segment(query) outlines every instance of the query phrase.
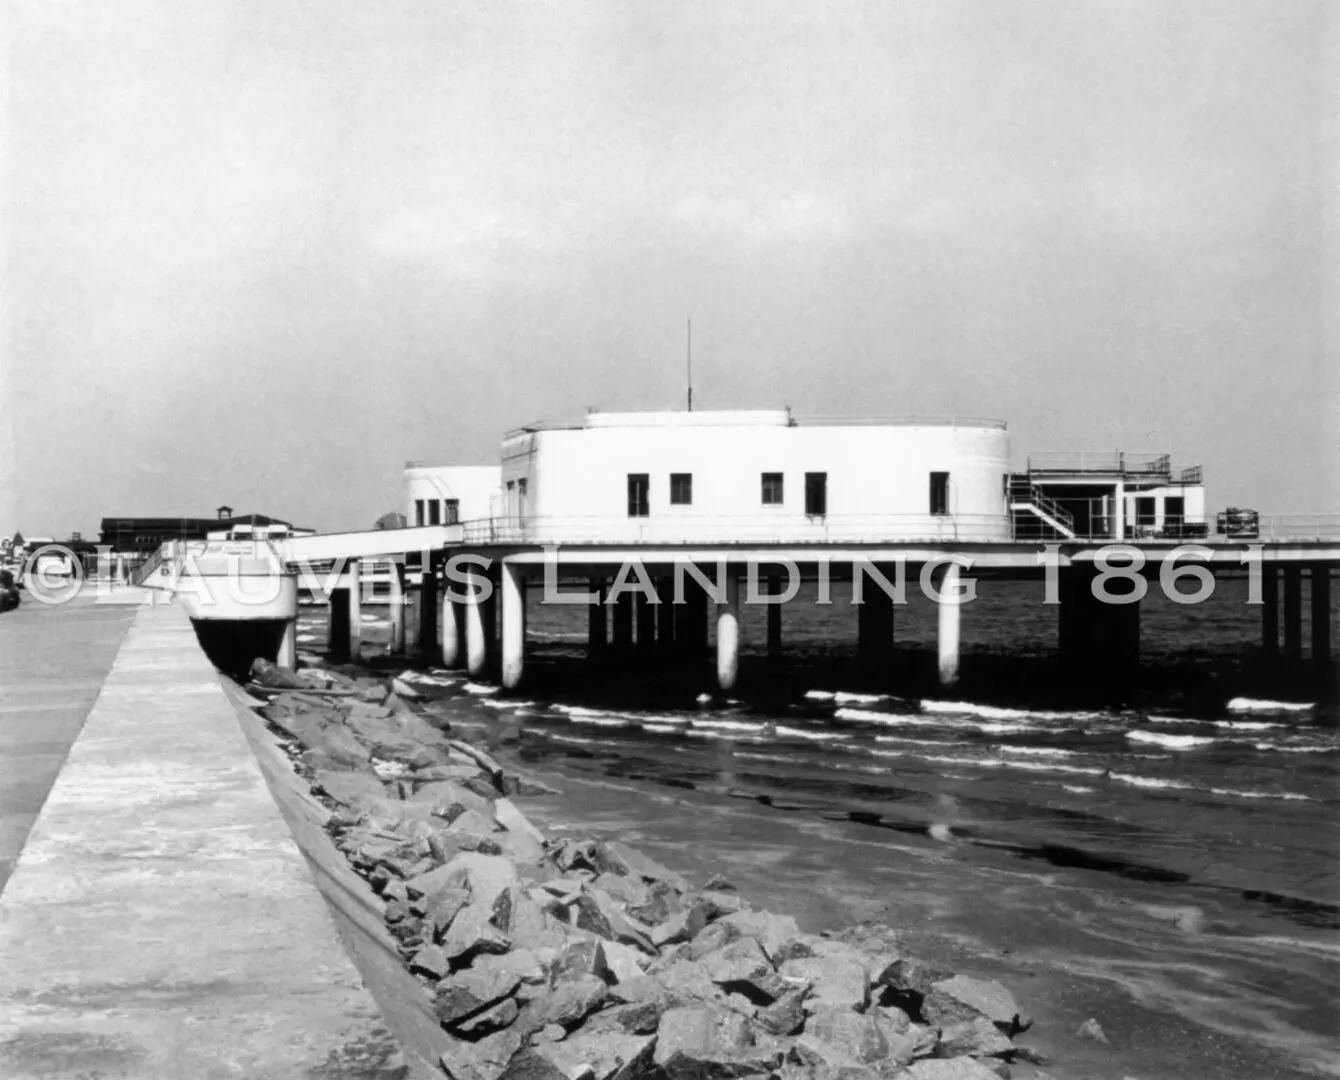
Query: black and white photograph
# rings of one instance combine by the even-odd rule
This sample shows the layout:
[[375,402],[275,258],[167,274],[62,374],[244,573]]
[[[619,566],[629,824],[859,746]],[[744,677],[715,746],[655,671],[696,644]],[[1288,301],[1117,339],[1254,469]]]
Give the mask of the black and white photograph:
[[1333,0],[127,0],[5,0],[0,5],[0,1078],[45,1080],[1340,1080],[1340,4]]

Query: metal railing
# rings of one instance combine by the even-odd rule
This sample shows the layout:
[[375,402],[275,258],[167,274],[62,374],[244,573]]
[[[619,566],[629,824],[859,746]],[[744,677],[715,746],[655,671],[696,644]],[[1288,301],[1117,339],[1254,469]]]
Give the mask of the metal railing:
[[745,516],[684,515],[649,517],[591,516],[535,516],[524,518],[489,518],[463,522],[464,544],[525,544],[532,545],[585,544],[672,545],[697,544],[807,544],[939,541],[1009,541],[1011,532],[1009,514],[987,515],[831,515],[808,517],[761,514]]
[[1313,515],[1289,514],[1285,515],[1263,515],[1259,517],[1259,531],[1257,539],[1267,542],[1333,541],[1340,542],[1340,514],[1319,514]]
[[[1011,477],[1009,488],[1010,509],[1027,514],[1031,509],[1037,513],[1032,520],[1054,533],[1059,533],[1068,538],[1074,536],[1074,523],[1072,515],[1053,499],[1045,495],[1025,477],[1017,474]],[[1021,528],[1026,528],[1029,519],[1016,517],[1014,523],[1016,535]]]
[[1143,477],[1171,477],[1171,459],[1169,454],[1112,452],[1063,452],[1034,452],[1028,456],[1028,473],[1033,474],[1043,473],[1052,474],[1099,473]]

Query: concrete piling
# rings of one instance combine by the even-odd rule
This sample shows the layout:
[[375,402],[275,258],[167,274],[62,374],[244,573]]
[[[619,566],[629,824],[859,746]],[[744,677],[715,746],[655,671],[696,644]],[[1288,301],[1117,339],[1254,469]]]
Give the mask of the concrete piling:
[[519,567],[503,562],[501,572],[501,618],[502,622],[501,665],[501,677],[504,688],[511,689],[520,685],[524,672],[525,630],[525,582]]
[[1287,660],[1299,660],[1302,655],[1302,567],[1296,564],[1286,565],[1283,572],[1284,597],[1283,610],[1284,653]]
[[[958,680],[960,660],[961,614],[962,606],[959,593],[961,571],[958,563],[949,563],[940,573],[940,601],[938,607],[938,668],[940,685],[946,687],[953,686]],[[888,607],[889,638],[891,638],[893,611],[891,601]]]
[[718,686],[724,692],[734,688],[738,680],[739,668],[740,629],[739,622],[740,582],[738,576],[730,575],[726,579],[725,602],[717,605],[717,632],[716,637]]
[[1311,569],[1311,654],[1314,665],[1323,670],[1329,668],[1331,647],[1331,596],[1330,567],[1324,564],[1314,564]]

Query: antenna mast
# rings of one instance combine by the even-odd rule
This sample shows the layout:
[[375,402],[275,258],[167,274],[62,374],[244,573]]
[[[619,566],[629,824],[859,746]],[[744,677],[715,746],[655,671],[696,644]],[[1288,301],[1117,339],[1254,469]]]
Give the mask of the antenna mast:
[[687,383],[687,411],[692,412],[693,403],[692,376],[692,363],[691,359],[692,349],[692,330],[691,319],[687,319],[686,324],[686,361]]

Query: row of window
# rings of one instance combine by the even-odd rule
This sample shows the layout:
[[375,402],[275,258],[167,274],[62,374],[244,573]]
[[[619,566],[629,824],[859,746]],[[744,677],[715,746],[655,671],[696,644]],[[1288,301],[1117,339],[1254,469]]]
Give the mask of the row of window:
[[415,500],[415,526],[447,524],[451,525],[459,523],[459,499],[435,500],[420,500]]
[[[650,474],[630,472],[627,476],[627,497],[628,517],[649,517]],[[805,476],[804,500],[805,514],[809,516],[823,516],[827,514],[827,474],[807,472]],[[949,513],[949,473],[933,471],[930,475],[929,512],[934,515],[945,515]],[[765,472],[761,474],[761,504],[765,506],[782,506],[785,502],[784,474],[780,472]],[[693,501],[692,473],[670,473],[670,505],[675,506],[690,506]]]

